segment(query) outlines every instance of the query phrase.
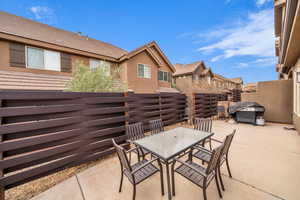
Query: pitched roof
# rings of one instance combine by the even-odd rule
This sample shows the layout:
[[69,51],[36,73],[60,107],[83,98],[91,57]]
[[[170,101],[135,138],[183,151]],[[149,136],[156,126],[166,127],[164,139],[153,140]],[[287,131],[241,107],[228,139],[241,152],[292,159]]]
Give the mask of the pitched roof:
[[243,81],[241,77],[236,77],[238,78],[231,78],[230,80],[236,83],[241,84],[243,83]]
[[208,68],[204,69],[201,73],[201,75],[207,75],[208,73],[212,75],[210,76],[214,76],[214,74],[211,69],[212,68]]
[[175,72],[175,68],[174,67],[162,51],[159,47],[155,41],[153,41],[151,42],[146,44],[140,47],[129,52],[121,57],[120,60],[121,61],[128,59],[129,59],[134,56],[138,54],[143,51],[145,51],[154,59],[156,63],[160,66],[163,64],[158,56],[154,52],[151,48],[154,47],[157,51],[159,55],[167,64],[172,71]]
[[118,59],[123,55],[127,53],[127,51],[110,44],[84,36],[71,32],[60,29],[44,24],[40,23],[27,19],[4,12],[0,11],[0,32],[21,37],[35,40],[52,44],[66,47],[97,54]]
[[203,65],[205,68],[204,62],[202,61],[198,61],[193,63],[187,64],[176,64],[174,65],[176,70],[176,72],[172,75],[174,76],[190,74],[194,72],[200,65]]

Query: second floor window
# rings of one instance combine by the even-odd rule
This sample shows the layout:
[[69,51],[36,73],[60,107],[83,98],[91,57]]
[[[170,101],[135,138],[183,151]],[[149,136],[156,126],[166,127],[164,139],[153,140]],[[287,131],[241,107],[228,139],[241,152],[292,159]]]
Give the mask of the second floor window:
[[94,71],[98,68],[101,67],[105,70],[106,75],[109,75],[110,73],[110,64],[107,62],[100,60],[94,59],[90,59],[90,68],[93,72]]
[[170,73],[168,72],[163,71],[159,71],[158,74],[158,80],[163,81],[165,81],[170,82],[171,80]]
[[60,53],[55,51],[46,50],[38,48],[32,47],[27,47],[26,50],[26,64],[27,68],[38,69],[50,70],[57,71],[61,71],[61,66]]
[[138,64],[138,66],[137,73],[138,77],[145,78],[149,78],[150,80],[151,76],[151,67],[147,65],[143,64]]

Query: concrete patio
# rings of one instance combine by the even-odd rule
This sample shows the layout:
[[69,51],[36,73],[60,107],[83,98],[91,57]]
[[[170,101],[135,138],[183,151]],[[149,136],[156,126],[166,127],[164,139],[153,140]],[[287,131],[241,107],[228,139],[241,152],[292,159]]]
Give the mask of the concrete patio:
[[[226,190],[223,194],[223,199],[226,200],[242,199],[247,200],[276,200],[280,199],[291,200],[296,200],[300,199],[300,175],[299,171],[300,167],[300,138],[296,131],[287,131],[282,128],[287,125],[269,123],[264,127],[259,127],[246,124],[230,124],[223,121],[213,121],[213,130],[215,133],[215,138],[222,139],[234,129],[238,130],[233,142],[230,153],[230,161],[233,178],[229,178],[225,169],[222,169],[223,178]],[[116,156],[110,156],[102,161],[97,165],[86,170],[63,182],[33,198],[32,200],[63,200],[67,199],[76,200],[118,200],[116,199],[128,200],[132,198],[132,186],[126,178],[124,180],[122,193],[118,193],[118,189],[120,178],[120,169],[119,162]],[[160,181],[158,173],[137,186],[137,194],[136,199],[150,200],[157,199],[167,199],[167,195],[162,197],[160,191]],[[175,175],[176,195],[173,199],[178,200],[184,199],[186,200],[203,199],[201,189],[179,175]],[[217,193],[217,189],[213,181],[208,189],[208,199],[219,199]]]

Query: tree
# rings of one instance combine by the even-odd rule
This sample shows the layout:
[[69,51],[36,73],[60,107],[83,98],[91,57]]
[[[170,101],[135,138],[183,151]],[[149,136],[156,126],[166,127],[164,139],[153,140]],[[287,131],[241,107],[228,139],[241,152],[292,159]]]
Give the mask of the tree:
[[127,85],[121,81],[120,75],[121,69],[117,67],[110,69],[110,64],[106,62],[103,62],[94,69],[91,70],[89,67],[85,65],[81,62],[75,64],[75,70],[72,79],[68,82],[67,87],[67,91],[80,92],[123,92],[127,90]]

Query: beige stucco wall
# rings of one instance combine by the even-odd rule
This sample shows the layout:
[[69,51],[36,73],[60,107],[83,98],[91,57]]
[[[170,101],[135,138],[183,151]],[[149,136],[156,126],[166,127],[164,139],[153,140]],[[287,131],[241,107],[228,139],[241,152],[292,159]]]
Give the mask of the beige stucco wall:
[[[126,63],[126,67],[127,79],[128,89],[130,89],[137,93],[156,93],[159,87],[159,86],[166,87],[171,87],[171,83],[158,81],[158,70],[161,69],[161,70],[171,72],[170,68],[164,65],[160,68],[159,67],[157,63],[151,57],[146,51],[142,51],[142,52],[130,58],[130,59],[124,62]],[[150,79],[146,78],[142,78],[137,76],[137,68],[138,64],[145,64],[151,67],[151,77]],[[121,66],[125,65],[123,62]]]
[[299,135],[300,135],[300,117],[298,115],[294,114],[293,115],[293,123]]
[[243,92],[242,97],[242,101],[254,101],[264,106],[266,110],[264,117],[266,121],[282,123],[292,123],[293,103],[293,84],[292,80],[277,80],[275,81],[259,82],[257,88],[257,92],[248,94]]

